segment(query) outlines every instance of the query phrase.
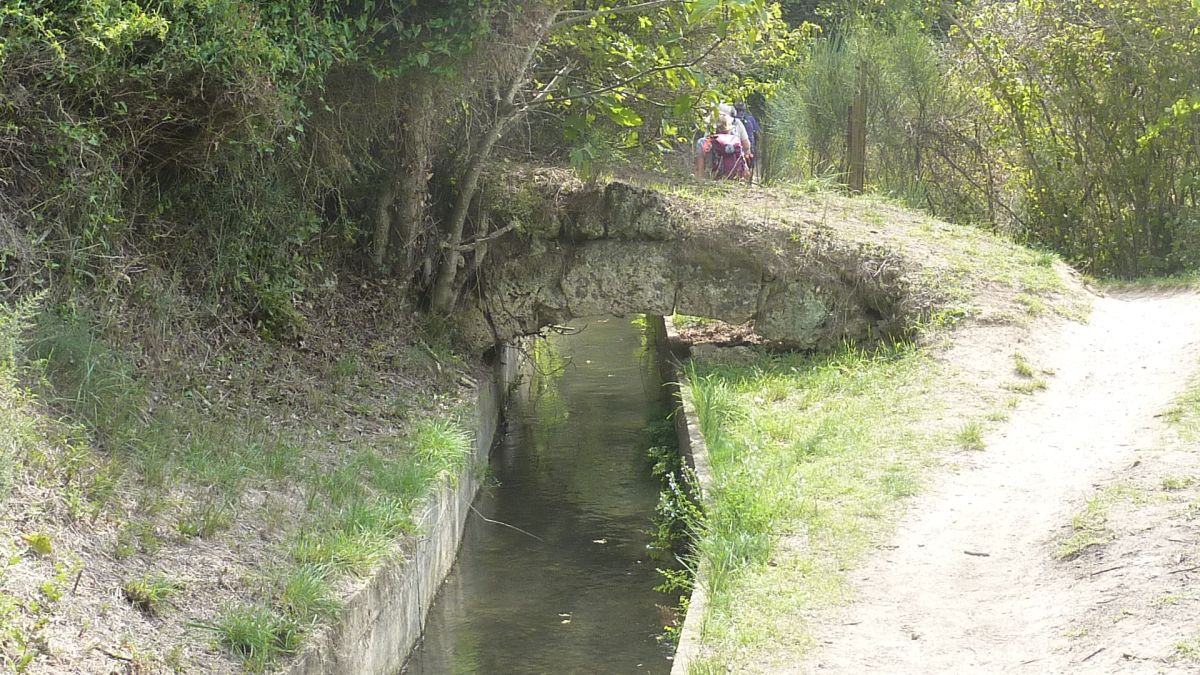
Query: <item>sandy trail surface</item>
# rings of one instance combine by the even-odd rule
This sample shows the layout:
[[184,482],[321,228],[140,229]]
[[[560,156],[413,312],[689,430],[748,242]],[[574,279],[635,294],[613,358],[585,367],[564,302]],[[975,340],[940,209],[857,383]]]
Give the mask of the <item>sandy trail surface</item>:
[[1050,673],[1092,671],[1097,667],[1067,650],[1064,628],[1092,601],[1055,557],[1055,538],[1097,483],[1122,470],[1162,435],[1161,413],[1183,391],[1200,358],[1200,296],[1189,293],[1166,296],[1097,298],[1089,323],[1063,325],[1035,365],[1053,371],[1048,388],[1022,404],[1005,424],[986,436],[987,447],[942,476],[913,505],[892,540],[864,568],[850,575],[856,599],[818,633],[820,646],[805,669],[814,672],[878,673],[1005,672]]

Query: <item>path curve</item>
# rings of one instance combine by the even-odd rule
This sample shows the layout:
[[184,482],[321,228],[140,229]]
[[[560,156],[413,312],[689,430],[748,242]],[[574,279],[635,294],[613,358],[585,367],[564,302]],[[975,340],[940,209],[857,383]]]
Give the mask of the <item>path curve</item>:
[[1062,630],[1078,607],[1069,574],[1053,560],[1053,539],[1097,482],[1129,464],[1137,451],[1155,443],[1161,423],[1158,416],[1184,388],[1200,357],[1200,296],[1188,293],[1167,296],[1097,298],[1090,323],[1063,325],[1057,343],[1037,365],[1054,369],[1048,389],[1022,405],[1004,426],[986,437],[987,448],[962,470],[944,475],[915,503],[887,548],[851,578],[857,600],[819,637],[822,643],[807,670],[818,673],[1079,672],[1089,664],[1071,664]]

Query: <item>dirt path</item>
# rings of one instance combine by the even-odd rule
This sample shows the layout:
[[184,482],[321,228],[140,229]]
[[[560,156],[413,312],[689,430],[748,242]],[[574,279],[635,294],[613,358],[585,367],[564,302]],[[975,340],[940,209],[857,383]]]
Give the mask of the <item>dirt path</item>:
[[972,672],[1076,672],[1103,669],[1069,650],[1064,630],[1092,599],[1081,597],[1070,570],[1056,559],[1056,539],[1097,482],[1110,478],[1161,437],[1159,415],[1183,389],[1200,356],[1200,297],[1190,294],[1168,296],[1097,299],[1090,323],[1064,325],[1055,342],[1035,365],[1054,370],[1048,389],[1020,406],[1007,423],[986,437],[987,449],[969,458],[958,471],[946,474],[912,508],[889,545],[852,578],[857,600],[818,637],[822,643],[808,669],[816,672],[879,673]]

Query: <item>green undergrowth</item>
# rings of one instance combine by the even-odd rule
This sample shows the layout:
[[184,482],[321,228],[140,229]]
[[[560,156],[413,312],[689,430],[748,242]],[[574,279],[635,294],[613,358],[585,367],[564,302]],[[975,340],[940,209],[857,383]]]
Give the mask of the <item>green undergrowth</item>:
[[919,349],[906,345],[870,351],[847,346],[832,354],[817,356],[759,354],[751,364],[696,364],[691,375],[692,392],[711,455],[713,479],[706,529],[698,547],[707,567],[711,602],[701,636],[708,655],[694,665],[693,672],[767,670],[790,663],[811,641],[805,617],[814,610],[832,605],[844,599],[845,571],[885,534],[902,501],[919,490],[924,472],[938,450],[955,447],[957,430],[937,423],[944,409],[937,396],[939,366]]
[[1104,290],[1116,292],[1164,292],[1200,289],[1200,272],[1190,272],[1169,276],[1149,276],[1130,279],[1116,278],[1109,278],[1089,279],[1089,281]]
[[[652,541],[648,549],[662,580],[655,590],[670,597],[673,602],[672,613],[678,617],[685,617],[695,580],[696,534],[703,530],[704,516],[700,503],[695,473],[686,464],[678,446],[674,425],[666,419],[653,422],[646,430],[651,444],[647,452],[651,465],[651,473],[662,482],[651,533]],[[660,639],[676,646],[682,627],[680,621],[666,622]]]
[[[16,551],[8,572],[52,582],[64,561],[79,559],[89,577],[111,569],[123,578],[108,593],[122,595],[133,607],[179,629],[183,640],[205,645],[210,642],[239,657],[250,670],[265,670],[296,649],[302,636],[337,610],[339,579],[366,574],[395,551],[398,541],[415,532],[432,487],[455,478],[468,464],[473,439],[465,426],[469,410],[455,398],[460,362],[430,336],[417,340],[419,346],[383,345],[375,352],[349,350],[322,365],[319,358],[284,365],[288,347],[258,340],[208,356],[208,367],[173,362],[149,374],[144,354],[117,348],[99,317],[64,305],[44,308],[32,301],[0,309],[0,553]],[[0,670],[24,669],[41,657],[54,607],[43,594],[6,589],[0,596]],[[185,551],[208,552],[227,548],[241,565],[224,606],[185,624],[179,605],[198,615],[193,590]],[[151,670],[163,667],[165,655],[150,645],[138,662]],[[411,389],[403,375],[416,373],[427,379],[429,386]],[[50,495],[34,512],[25,511],[29,494]],[[126,572],[148,566],[161,571],[150,576]],[[240,553],[248,540],[261,542],[255,552]],[[67,534],[78,529],[89,533],[82,542]]]

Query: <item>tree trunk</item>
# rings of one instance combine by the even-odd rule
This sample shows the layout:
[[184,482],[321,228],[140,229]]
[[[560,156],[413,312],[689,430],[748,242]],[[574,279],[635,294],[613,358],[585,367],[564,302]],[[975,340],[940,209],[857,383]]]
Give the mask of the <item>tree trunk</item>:
[[382,189],[377,203],[375,220],[376,220],[373,240],[372,261],[375,273],[384,274],[390,237],[391,225],[391,207],[395,200],[397,191],[395,183],[389,176]]
[[[377,272],[382,273],[392,270],[408,277],[413,271],[414,246],[425,218],[428,195],[430,146],[429,120],[433,113],[432,97],[423,84],[411,83],[420,90],[403,108],[404,115],[395,136],[395,146],[387,154],[390,160],[376,209],[376,218],[372,254],[372,262]],[[395,271],[393,262],[397,260],[396,244],[400,247],[399,256],[400,269]],[[392,238],[393,230],[397,230],[398,238]],[[393,221],[393,206],[398,208]]]
[[508,112],[497,118],[480,145],[472,156],[465,175],[459,189],[449,223],[444,258],[438,270],[431,296],[431,308],[437,313],[448,314],[454,303],[454,282],[460,259],[460,253],[458,248],[461,243],[467,214],[478,187],[478,183],[485,163],[490,156],[492,149],[509,125],[517,116],[517,112]]
[[429,134],[423,119],[427,111],[423,105],[402,127],[401,140],[400,177],[397,194],[399,206],[398,217],[400,254],[403,261],[403,270],[406,275],[413,273],[415,245],[425,219],[425,213],[427,205],[430,164]]
[[[522,87],[528,84],[529,74],[538,50],[563,4],[556,2],[548,14],[531,34],[533,39],[523,47],[524,53],[503,96],[498,98],[495,120],[469,160],[468,167],[461,183],[447,229],[445,254],[435,280],[431,295],[431,308],[435,313],[448,314],[452,308],[455,300],[455,280],[461,256],[458,248],[461,244],[466,217],[478,187],[478,182],[485,163],[491,157],[491,151],[510,125],[527,110],[515,104],[516,98]],[[552,88],[559,78],[555,77],[531,103],[536,103]]]

